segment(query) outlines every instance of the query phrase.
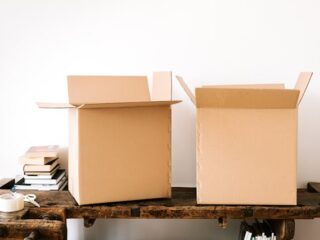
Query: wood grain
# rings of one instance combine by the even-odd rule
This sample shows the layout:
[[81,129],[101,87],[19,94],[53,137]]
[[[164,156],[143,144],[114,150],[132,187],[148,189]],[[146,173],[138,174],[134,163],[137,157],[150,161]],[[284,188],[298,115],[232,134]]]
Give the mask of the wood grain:
[[[233,205],[198,205],[196,202],[196,188],[172,188],[172,199],[160,199],[140,201],[136,201],[79,206],[68,191],[33,191],[37,196],[37,200],[42,207],[37,208],[27,202],[24,211],[12,213],[0,213],[0,239],[22,239],[28,236],[33,231],[37,230],[41,239],[66,239],[66,218],[81,218],[85,219],[85,226],[89,227],[94,223],[94,219],[101,218],[132,218],[155,219],[220,219],[225,226],[229,219],[265,219],[272,220],[281,234],[281,240],[292,239],[294,234],[294,219],[305,219],[320,218],[320,193],[309,192],[305,189],[298,190],[298,206],[265,206],[247,205],[243,206]],[[18,191],[24,194],[31,193],[31,191]],[[0,190],[0,195],[9,191],[6,190]]]
[[[298,206],[282,206],[230,205],[198,205],[196,202],[196,192],[195,188],[173,188],[172,199],[161,199],[112,203],[78,206],[68,191],[53,191],[47,192],[43,191],[35,192],[37,196],[37,200],[40,204],[42,208],[35,208],[32,204],[25,203],[29,210],[25,212],[11,213],[8,218],[8,214],[1,214],[0,219],[9,218],[22,218],[26,214],[35,218],[40,218],[46,213],[54,219],[79,218],[137,218],[188,219],[215,219],[219,218],[238,219],[250,218],[269,219],[311,219],[320,217],[320,193],[314,193],[308,192],[304,189],[298,190]],[[30,191],[19,191],[25,194]],[[0,190],[0,193],[5,190]]]
[[315,192],[320,193],[320,183],[316,182],[309,182],[307,186],[307,190],[310,192]]
[[6,220],[0,221],[0,239],[22,239],[29,236],[31,232],[36,231],[38,232],[41,239],[52,240],[61,240],[66,239],[66,224],[60,221],[34,220],[36,219],[25,219],[23,220]]

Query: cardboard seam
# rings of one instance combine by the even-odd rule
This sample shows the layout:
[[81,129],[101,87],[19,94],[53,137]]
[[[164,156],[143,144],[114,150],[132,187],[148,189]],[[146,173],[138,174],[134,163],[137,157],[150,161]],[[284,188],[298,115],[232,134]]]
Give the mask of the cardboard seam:
[[72,168],[71,164],[70,163],[70,150],[71,134],[71,125],[70,127],[71,123],[72,119],[71,120],[72,116],[70,115],[72,115],[71,110],[69,110],[68,115],[68,122],[69,126],[68,131],[69,136],[68,137],[69,146],[68,149],[68,190],[71,192],[73,192],[73,188],[74,190],[72,183],[73,182],[72,179],[73,177],[71,173],[70,175],[70,168]]
[[[295,115],[296,121],[296,143],[295,160],[295,170],[294,175],[295,173],[296,186],[297,184],[297,176],[298,160],[298,153],[299,139],[298,141],[299,137],[299,131],[298,133],[299,127],[299,109],[296,109]],[[297,197],[297,191],[294,191],[295,197],[295,204],[296,206],[298,202]]]
[[[201,162],[200,155],[201,157],[200,150],[201,141],[200,138],[200,132],[201,127],[200,126],[200,122],[198,117],[197,115],[196,137],[196,169],[197,167],[196,174],[196,183],[197,189],[196,187],[197,193],[197,202],[200,203],[201,201],[201,184],[200,179],[199,177],[201,168],[200,163]],[[198,115],[198,113],[196,114]]]
[[168,181],[168,197],[171,198],[172,190],[171,192],[172,178],[172,146],[172,121],[171,123],[172,115],[172,110],[170,105],[169,109],[168,120],[169,123],[168,130],[169,137],[168,150],[169,159],[168,157],[168,163],[167,165],[169,169],[168,170],[168,176],[169,174]]
[[77,129],[78,133],[77,142],[78,150],[77,148],[78,154],[78,168],[77,170],[79,179],[77,188],[78,190],[78,201],[79,205],[82,204],[82,198],[81,193],[82,191],[80,189],[82,185],[81,182],[82,182],[81,179],[83,179],[79,176],[82,176],[80,169],[81,169],[80,158],[80,152],[81,146],[79,140],[80,142],[80,115],[80,111],[78,110],[76,110],[76,115],[78,124],[77,125]]

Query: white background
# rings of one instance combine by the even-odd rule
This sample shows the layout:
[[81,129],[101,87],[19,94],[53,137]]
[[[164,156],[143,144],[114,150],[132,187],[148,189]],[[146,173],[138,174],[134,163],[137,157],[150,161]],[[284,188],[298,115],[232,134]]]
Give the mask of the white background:
[[[192,87],[208,83],[214,84],[229,83],[265,83],[285,82],[287,87],[293,87],[299,71],[316,71],[300,108],[299,123],[299,149],[298,180],[299,186],[304,186],[307,181],[320,181],[320,107],[320,85],[319,81],[320,61],[320,47],[319,16],[320,2],[315,0],[226,0],[222,1],[204,0],[191,1],[181,0],[138,0],[134,1],[64,0],[0,0],[0,177],[12,177],[21,171],[16,160],[30,145],[47,144],[58,144],[66,149],[68,137],[67,112],[55,110],[40,110],[33,104],[37,101],[63,101],[67,100],[66,75],[83,74],[101,75],[150,74],[154,70],[172,70],[174,74],[182,75]],[[238,233],[238,221],[231,221],[228,230],[220,230],[215,220],[99,220],[91,229],[84,229],[82,220],[70,220],[68,223],[70,239],[235,239]],[[193,106],[175,81],[174,86],[174,97],[185,101],[173,108],[173,185],[178,186],[195,186],[195,111]],[[296,239],[304,240],[315,239],[320,232],[320,221],[297,221]]]

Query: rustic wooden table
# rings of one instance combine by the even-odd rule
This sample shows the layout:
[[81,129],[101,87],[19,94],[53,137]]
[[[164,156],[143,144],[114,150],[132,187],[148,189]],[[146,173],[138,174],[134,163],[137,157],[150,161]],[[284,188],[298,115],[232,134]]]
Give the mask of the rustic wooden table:
[[[71,218],[83,218],[85,227],[92,227],[96,218],[117,218],[170,219],[218,219],[218,223],[223,227],[227,227],[227,219],[268,219],[275,227],[279,237],[276,239],[285,240],[293,239],[294,233],[294,219],[307,219],[320,218],[320,193],[311,193],[304,189],[298,190],[298,206],[241,206],[219,205],[197,205],[196,200],[196,192],[195,188],[172,188],[172,199],[167,199],[136,201],[82,206],[78,206],[73,198],[68,191],[40,191],[36,192],[37,200],[41,206],[40,208],[35,207],[29,203],[26,203],[25,209],[21,211],[13,213],[0,213],[0,239],[67,239],[67,234],[66,219]],[[24,194],[31,193],[28,191],[18,191]],[[7,190],[0,190],[0,194],[7,192]]]

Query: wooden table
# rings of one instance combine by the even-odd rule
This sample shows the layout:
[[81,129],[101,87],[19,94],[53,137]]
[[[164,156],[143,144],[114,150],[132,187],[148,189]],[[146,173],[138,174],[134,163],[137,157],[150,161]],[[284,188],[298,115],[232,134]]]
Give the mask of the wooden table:
[[[29,203],[26,203],[25,209],[21,211],[13,213],[0,213],[0,239],[67,239],[67,234],[66,219],[71,218],[83,218],[86,227],[91,227],[96,218],[166,219],[218,219],[219,224],[223,227],[226,227],[228,219],[268,219],[276,227],[279,238],[283,240],[289,239],[293,239],[294,231],[294,219],[307,219],[320,218],[320,193],[311,193],[304,189],[298,189],[298,206],[241,206],[219,205],[196,205],[196,188],[172,188],[172,199],[167,199],[136,201],[82,206],[78,206],[74,199],[68,191],[52,191],[48,192],[42,191],[34,192],[37,196],[37,200],[41,206],[40,208],[35,207]],[[31,193],[28,191],[17,191],[24,194]],[[7,190],[0,190],[0,194],[7,192]]]

